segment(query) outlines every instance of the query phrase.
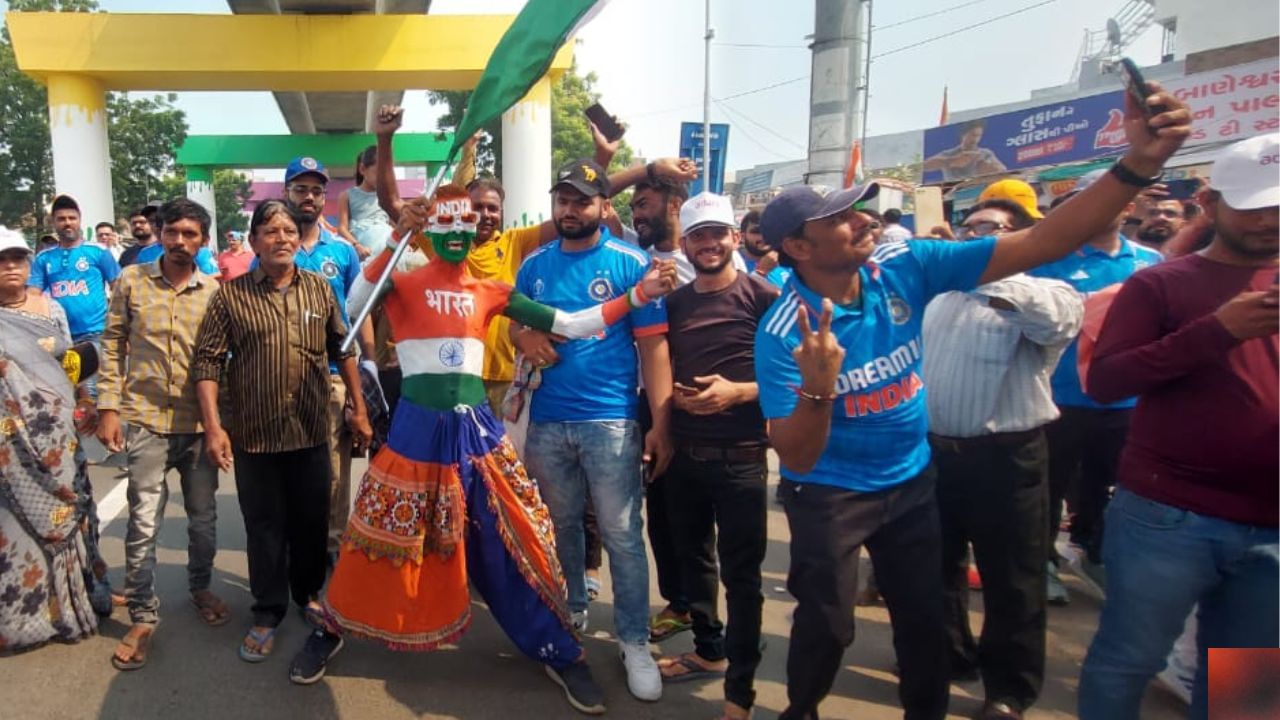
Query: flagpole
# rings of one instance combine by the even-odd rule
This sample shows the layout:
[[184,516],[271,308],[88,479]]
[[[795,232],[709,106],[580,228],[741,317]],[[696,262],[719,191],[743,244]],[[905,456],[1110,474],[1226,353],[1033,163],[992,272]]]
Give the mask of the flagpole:
[[[410,245],[413,233],[409,232],[401,238],[390,259],[374,286],[368,300],[348,329],[348,333],[341,344],[341,351],[345,353],[349,350],[359,333],[359,328],[370,314],[379,297],[380,292],[388,282],[399,261]],[[425,190],[423,196],[429,198],[433,195],[442,181],[444,176],[453,163],[452,154],[447,162],[443,163]]]
[[863,88],[860,136],[862,150],[866,151],[866,140],[870,82],[871,60],[872,24],[873,0],[866,0],[867,6],[865,53],[866,53],[864,71],[862,80]]
[[704,75],[704,107],[702,149],[702,173],[703,179],[702,188],[704,192],[712,191],[711,182],[710,149],[711,142],[710,121],[710,109],[711,105],[710,82],[711,45],[714,35],[714,31],[710,25],[711,0],[705,0],[705,26]]

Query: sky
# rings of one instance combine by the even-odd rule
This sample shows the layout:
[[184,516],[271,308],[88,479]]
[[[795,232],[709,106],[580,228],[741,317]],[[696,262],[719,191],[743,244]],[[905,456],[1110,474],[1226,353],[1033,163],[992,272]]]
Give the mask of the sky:
[[[868,136],[936,126],[945,85],[952,111],[1026,99],[1034,89],[1067,83],[1086,29],[1098,29],[1126,3],[1122,0],[881,0],[873,1]],[[730,173],[759,164],[804,158],[807,144],[810,58],[806,37],[814,32],[814,3],[801,0],[711,0],[711,24],[715,33],[711,54],[711,121],[731,124],[727,169]],[[702,121],[704,60],[704,3],[691,0],[613,0],[577,37],[575,52],[580,71],[597,73],[601,103],[630,127],[625,139],[641,157],[659,157],[677,153],[680,121]],[[284,134],[288,130],[270,93],[187,93],[179,93],[178,106],[186,112],[191,134]],[[111,12],[229,13],[225,0],[99,0],[102,8]],[[524,0],[433,0],[431,14],[513,14],[524,5]],[[438,110],[429,106],[425,92],[413,90],[405,93],[405,130],[434,131]],[[1143,66],[1159,61],[1160,30],[1154,26],[1126,52]],[[929,42],[923,41],[1017,11],[1009,17]]]

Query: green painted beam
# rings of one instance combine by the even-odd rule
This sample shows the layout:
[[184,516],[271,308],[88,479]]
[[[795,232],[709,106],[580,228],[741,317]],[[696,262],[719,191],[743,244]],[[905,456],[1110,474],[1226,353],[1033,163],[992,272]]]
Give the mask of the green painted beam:
[[[286,166],[294,157],[311,156],[327,166],[338,167],[352,166],[357,155],[370,145],[376,144],[373,134],[318,134],[312,135],[190,135],[176,150],[176,160],[179,165],[236,168]],[[416,163],[438,164],[446,160],[452,141],[452,133],[402,133],[394,136],[393,151],[397,164]]]

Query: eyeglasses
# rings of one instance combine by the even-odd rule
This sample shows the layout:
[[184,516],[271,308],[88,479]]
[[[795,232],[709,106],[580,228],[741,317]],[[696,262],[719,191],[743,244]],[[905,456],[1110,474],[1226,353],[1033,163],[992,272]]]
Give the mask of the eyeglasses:
[[[449,226],[454,224],[455,216],[451,214],[440,213],[435,216],[434,224],[442,226]],[[463,213],[457,216],[458,220],[465,225],[477,224],[478,220],[478,215],[472,211],[467,213]]]
[[287,189],[291,194],[304,197],[308,196],[317,197],[324,197],[327,189],[323,186],[312,186],[292,185]]
[[999,232],[1003,232],[1012,229],[1007,225],[991,221],[980,221],[970,224],[966,223],[959,227],[957,237],[981,236],[992,235]]

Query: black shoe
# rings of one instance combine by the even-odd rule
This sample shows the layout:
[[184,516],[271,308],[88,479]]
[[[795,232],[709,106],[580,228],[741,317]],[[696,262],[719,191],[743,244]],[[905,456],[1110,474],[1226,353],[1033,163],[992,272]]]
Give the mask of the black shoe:
[[605,712],[603,693],[595,682],[585,661],[580,661],[558,670],[549,665],[544,666],[551,679],[564,690],[566,698],[572,707],[582,713],[590,715],[599,715]]
[[341,636],[316,629],[308,637],[303,647],[295,656],[291,662],[289,672],[290,682],[303,685],[312,684],[324,677],[328,661],[342,649],[344,642]]

